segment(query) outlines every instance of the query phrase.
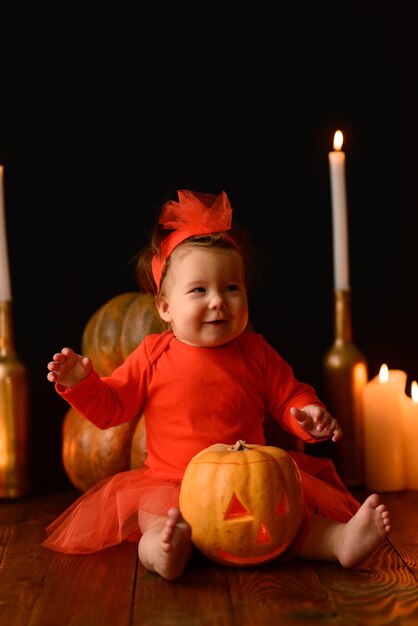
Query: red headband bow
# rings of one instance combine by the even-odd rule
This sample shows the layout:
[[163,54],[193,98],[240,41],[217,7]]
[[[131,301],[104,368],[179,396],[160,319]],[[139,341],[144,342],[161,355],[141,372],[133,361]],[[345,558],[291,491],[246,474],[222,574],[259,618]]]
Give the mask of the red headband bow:
[[[164,204],[159,220],[164,229],[174,229],[174,232],[167,236],[161,243],[161,255],[154,255],[152,262],[152,272],[156,284],[159,289],[165,262],[176,247],[182,242],[191,236],[208,234],[227,231],[231,228],[232,214],[232,209],[227,196],[223,190],[218,196],[211,194],[194,192],[187,190],[178,190],[179,202],[169,201]],[[231,237],[227,238],[237,247]]]

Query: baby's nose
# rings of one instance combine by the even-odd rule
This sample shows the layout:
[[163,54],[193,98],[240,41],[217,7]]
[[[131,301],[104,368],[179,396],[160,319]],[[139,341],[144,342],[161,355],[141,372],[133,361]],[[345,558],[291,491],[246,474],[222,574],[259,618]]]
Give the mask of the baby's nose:
[[219,292],[215,292],[217,293],[214,293],[211,299],[210,306],[215,309],[223,308],[225,304],[223,296],[223,294]]

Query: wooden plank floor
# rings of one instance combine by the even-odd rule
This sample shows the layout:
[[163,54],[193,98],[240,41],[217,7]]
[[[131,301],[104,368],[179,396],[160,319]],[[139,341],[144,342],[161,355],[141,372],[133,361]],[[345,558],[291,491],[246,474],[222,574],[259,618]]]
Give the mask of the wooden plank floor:
[[384,499],[391,511],[394,529],[389,540],[379,548],[370,559],[355,569],[347,570],[334,563],[309,562],[297,560],[289,564],[275,562],[252,569],[225,568],[212,562],[197,554],[184,575],[174,582],[168,582],[144,569],[138,562],[135,544],[125,544],[88,556],[69,556],[52,552],[41,547],[45,526],[79,495],[72,490],[25,499],[0,501],[0,626],[184,626],[253,626],[319,624],[384,626],[389,624],[414,626],[418,625],[418,491],[384,495]]

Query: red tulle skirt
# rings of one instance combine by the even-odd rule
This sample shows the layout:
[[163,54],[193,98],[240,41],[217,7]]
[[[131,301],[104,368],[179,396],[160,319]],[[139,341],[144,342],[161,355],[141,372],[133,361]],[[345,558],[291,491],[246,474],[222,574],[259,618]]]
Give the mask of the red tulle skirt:
[[[181,481],[165,480],[148,475],[146,469],[135,469],[119,473],[96,484],[79,498],[46,528],[47,538],[42,545],[56,551],[72,554],[88,554],[118,544],[125,540],[139,541],[141,535],[140,528],[156,515],[165,515],[171,507],[178,507]],[[294,554],[302,541],[312,515],[317,514],[338,521],[345,522],[349,520],[361,505],[351,494],[340,479],[331,460],[313,457],[302,453],[290,452],[298,465],[302,479],[304,498],[304,517],[302,525],[290,552]]]

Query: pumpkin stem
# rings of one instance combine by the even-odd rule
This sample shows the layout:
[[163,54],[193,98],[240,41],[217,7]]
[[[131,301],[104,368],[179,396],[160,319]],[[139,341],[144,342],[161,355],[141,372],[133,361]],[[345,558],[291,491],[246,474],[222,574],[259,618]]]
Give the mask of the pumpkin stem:
[[228,448],[228,450],[233,451],[241,451],[245,449],[246,448],[245,444],[246,442],[242,440],[238,440],[234,446]]

